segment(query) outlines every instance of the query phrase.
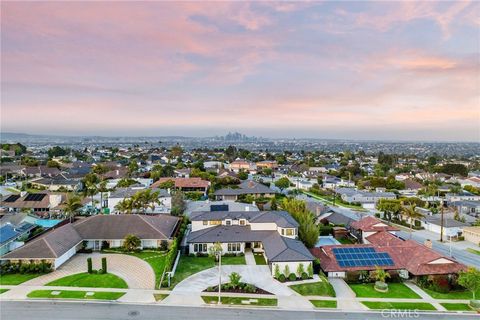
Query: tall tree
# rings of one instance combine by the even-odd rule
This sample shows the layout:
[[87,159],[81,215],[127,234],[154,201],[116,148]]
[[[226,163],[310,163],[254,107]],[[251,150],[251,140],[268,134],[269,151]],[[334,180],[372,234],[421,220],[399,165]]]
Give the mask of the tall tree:
[[83,206],[80,197],[76,195],[72,195],[74,196],[67,196],[67,198],[65,204],[64,212],[69,218],[71,223],[72,222],[73,222],[74,217],[80,208]]
[[406,206],[403,202],[401,211],[404,216],[408,218],[409,222],[410,236],[409,234],[410,240],[412,237],[412,232],[414,220],[422,218],[424,215],[416,210],[416,208],[415,204],[407,205]]

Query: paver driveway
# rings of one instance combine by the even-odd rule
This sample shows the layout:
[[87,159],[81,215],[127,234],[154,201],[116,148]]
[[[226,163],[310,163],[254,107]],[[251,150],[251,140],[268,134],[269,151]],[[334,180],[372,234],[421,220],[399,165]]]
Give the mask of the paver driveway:
[[65,263],[59,268],[53,272],[33,279],[22,284],[28,286],[32,285],[34,286],[43,285],[57,279],[70,275],[85,272],[87,271],[87,258],[92,256],[93,269],[101,269],[101,257],[107,257],[108,268],[108,272],[116,275],[125,280],[129,288],[138,289],[155,289],[155,275],[152,269],[148,263],[136,257],[122,254],[109,254],[93,253],[91,254],[77,254]]
[[[272,278],[269,267],[265,265],[226,265],[222,267],[222,283],[230,282],[228,276],[233,272],[239,273],[242,277],[241,281],[243,282],[252,284],[276,295],[289,296],[296,295],[296,293],[283,284]],[[214,267],[195,274],[183,280],[173,289],[173,293],[199,293],[206,289],[207,287],[217,285],[219,280],[218,275],[218,267]]]

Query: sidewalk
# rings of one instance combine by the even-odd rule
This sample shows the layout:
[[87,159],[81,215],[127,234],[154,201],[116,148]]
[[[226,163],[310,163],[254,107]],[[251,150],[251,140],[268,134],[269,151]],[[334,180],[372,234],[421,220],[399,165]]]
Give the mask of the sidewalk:
[[426,302],[428,302],[432,304],[437,310],[442,311],[446,311],[446,309],[439,303],[433,298],[416,285],[411,282],[405,280],[404,284],[411,289],[416,293]]

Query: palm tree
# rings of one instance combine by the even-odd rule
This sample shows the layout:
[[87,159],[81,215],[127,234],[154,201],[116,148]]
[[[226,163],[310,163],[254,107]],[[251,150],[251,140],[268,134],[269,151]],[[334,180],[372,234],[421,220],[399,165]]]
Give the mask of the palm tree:
[[93,173],[89,173],[91,174],[87,174],[83,180],[84,188],[84,192],[83,192],[85,197],[90,196],[91,198],[92,206],[94,206],[95,208],[94,199],[94,195],[98,193],[98,189],[97,184],[99,181],[99,179],[97,175]]
[[69,197],[67,194],[67,199],[66,199],[64,211],[67,216],[69,217],[70,221],[71,222],[72,222],[76,213],[83,205],[80,197],[76,195]]
[[132,199],[128,198],[127,198],[116,204],[115,209],[122,213],[131,214],[133,211],[134,207],[134,203]]
[[419,219],[423,217],[424,215],[416,210],[415,204],[412,204],[407,206],[402,203],[402,214],[408,218],[409,219],[410,233],[410,240],[412,237],[412,233],[413,223],[414,219]]
[[390,278],[390,274],[384,270],[376,266],[376,269],[373,275],[376,280],[380,282],[385,283],[386,278]]
[[100,207],[102,210],[103,206],[103,195],[104,193],[109,191],[109,190],[106,186],[107,183],[104,179],[99,185],[97,189],[100,194]]

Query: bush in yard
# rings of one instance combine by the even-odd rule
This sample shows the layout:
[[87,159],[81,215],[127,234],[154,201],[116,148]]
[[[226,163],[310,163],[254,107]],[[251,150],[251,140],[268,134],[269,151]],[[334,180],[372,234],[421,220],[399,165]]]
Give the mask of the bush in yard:
[[129,234],[125,236],[123,246],[124,250],[129,251],[129,252],[137,250],[140,246],[141,244],[141,240],[136,236],[132,234]]
[[307,268],[307,273],[309,278],[312,278],[313,276],[314,271],[313,270],[313,265],[311,264],[309,264]]
[[436,277],[435,277],[430,287],[431,290],[441,293],[448,293],[450,290],[450,285],[449,280],[445,277],[447,276],[438,276]]
[[294,281],[298,278],[297,277],[295,273],[290,273],[289,278],[288,276],[289,280],[290,281]]
[[246,284],[243,289],[246,291],[244,292],[251,293],[255,293],[256,291],[256,287],[254,285],[250,284]]
[[286,281],[286,278],[284,274],[280,274],[278,278],[279,281],[283,283],[284,282]]
[[277,263],[274,268],[274,277],[277,279],[279,279],[280,275],[281,275],[279,266]]
[[304,271],[301,275],[302,280],[306,280],[306,279],[310,278],[308,274],[305,272]]
[[239,287],[241,278],[240,274],[236,273],[237,272],[232,272],[229,276],[230,283],[233,289],[235,289]]
[[296,272],[299,277],[303,276],[302,275],[305,271],[303,263],[299,263],[301,264],[298,264]]
[[95,269],[96,273],[100,274],[104,274],[106,272],[102,269],[98,269],[100,270],[96,270]]
[[165,251],[168,250],[168,241],[164,240],[162,240],[160,244],[160,249],[161,251]]
[[290,274],[291,273],[288,265],[285,265],[283,275],[284,273],[285,277],[288,277]]
[[102,257],[102,269],[104,273],[107,273],[107,259],[106,257]]
[[92,269],[92,260],[89,256],[89,258],[87,258],[87,271],[90,275],[91,274],[93,270]]

